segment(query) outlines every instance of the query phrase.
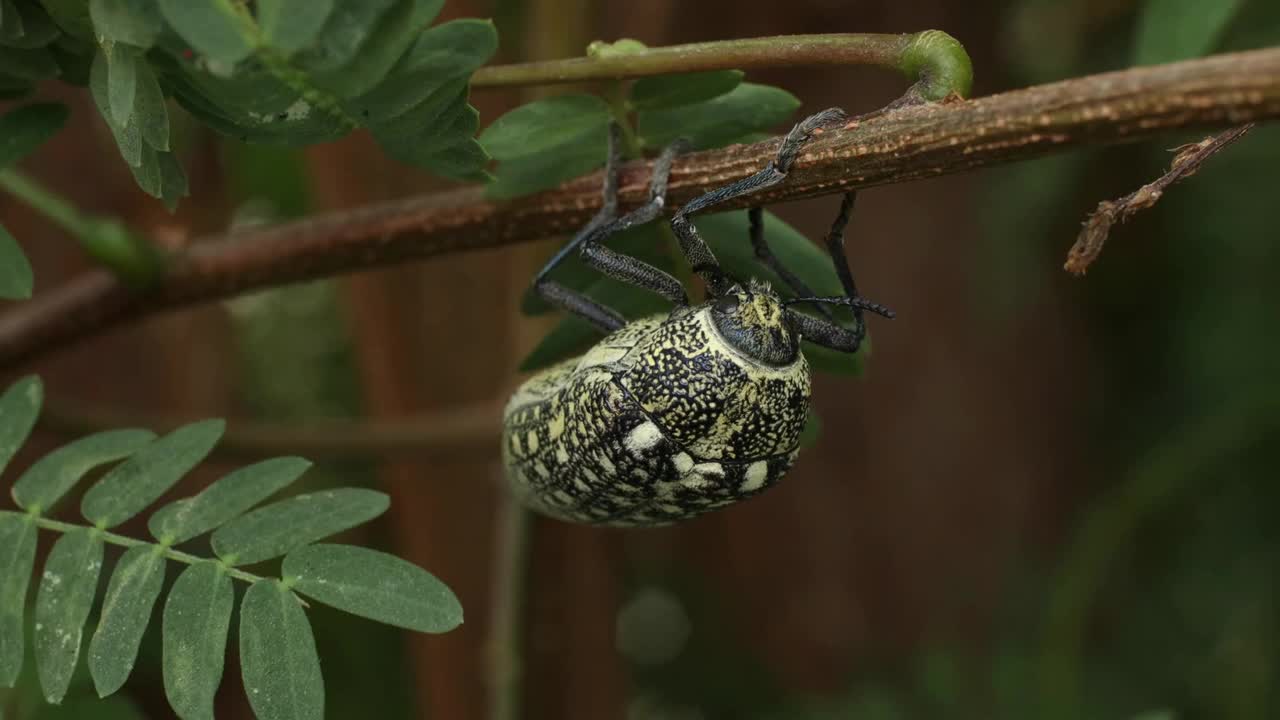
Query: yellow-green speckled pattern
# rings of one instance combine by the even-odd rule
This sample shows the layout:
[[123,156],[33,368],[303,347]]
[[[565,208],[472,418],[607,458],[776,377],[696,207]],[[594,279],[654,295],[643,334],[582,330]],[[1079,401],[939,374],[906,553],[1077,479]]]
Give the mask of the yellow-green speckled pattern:
[[769,367],[737,351],[720,336],[705,305],[633,322],[604,339],[584,356],[554,366],[528,380],[511,399],[504,414],[503,458],[511,490],[534,509],[566,520],[607,525],[661,525],[685,519],[757,494],[777,481],[794,462],[810,396],[809,368],[802,354],[784,367]]

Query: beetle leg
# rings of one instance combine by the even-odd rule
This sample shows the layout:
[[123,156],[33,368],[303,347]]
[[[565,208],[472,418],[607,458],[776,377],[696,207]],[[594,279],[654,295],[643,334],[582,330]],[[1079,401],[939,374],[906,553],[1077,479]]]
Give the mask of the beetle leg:
[[[773,253],[764,236],[762,209],[759,205],[748,209],[749,227],[749,236],[756,258],[781,278],[786,285],[799,297],[808,297],[816,295],[801,279],[785,267],[782,263]],[[829,308],[821,304],[816,306],[818,311],[829,320],[835,320]]]
[[734,183],[708,192],[690,201],[677,212],[671,221],[672,227],[693,270],[704,279],[712,296],[719,296],[727,292],[731,282],[719,265],[710,249],[688,217],[711,206],[742,195],[753,193],[779,183],[784,180],[801,148],[813,135],[822,129],[847,120],[847,115],[838,108],[830,108],[802,120],[784,138],[773,161],[761,171]]
[[839,213],[825,239],[828,252],[845,293],[844,298],[800,298],[792,302],[809,300],[816,303],[842,305],[850,308],[854,317],[853,329],[846,328],[837,322],[815,318],[787,309],[787,313],[792,325],[806,339],[823,346],[851,353],[857,350],[866,334],[864,311],[870,311],[893,318],[893,312],[884,307],[866,300],[859,295],[845,252],[844,234],[856,199],[856,191],[848,191],[843,195]]
[[605,247],[601,242],[614,233],[650,222],[662,215],[671,167],[674,159],[685,147],[685,142],[678,140],[663,150],[655,162],[647,202],[632,212],[591,229],[581,237],[581,254],[586,264],[615,279],[657,293],[678,306],[688,305],[688,298],[684,288],[678,280],[666,272],[643,261]]
[[665,205],[665,197],[672,161],[685,146],[678,141],[666,149],[656,161],[647,204],[622,217],[617,217],[618,193],[618,169],[621,162],[620,128],[615,123],[610,125],[607,158],[602,191],[603,201],[600,211],[564,246],[553,255],[535,277],[534,287],[539,296],[554,306],[578,315],[605,332],[610,332],[624,326],[626,321],[622,315],[582,293],[550,280],[548,275],[572,253],[580,252],[587,264],[608,276],[657,293],[679,305],[688,305],[688,299],[683,287],[674,277],[640,260],[606,248],[601,242],[614,233],[651,221],[660,216]]

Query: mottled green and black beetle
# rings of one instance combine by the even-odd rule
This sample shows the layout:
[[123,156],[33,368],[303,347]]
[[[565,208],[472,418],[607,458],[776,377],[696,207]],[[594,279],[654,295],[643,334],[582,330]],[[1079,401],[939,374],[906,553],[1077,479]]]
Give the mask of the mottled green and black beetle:
[[[708,300],[692,306],[680,282],[658,268],[606,248],[601,241],[614,233],[661,216],[671,164],[683,144],[669,146],[655,162],[648,203],[631,213],[617,218],[618,128],[611,128],[601,211],[540,271],[533,284],[544,299],[584,318],[610,334],[585,355],[558,364],[529,379],[510,400],[504,412],[503,460],[512,491],[531,508],[564,520],[613,526],[662,525],[686,519],[759,493],[780,479],[796,458],[810,398],[810,369],[800,349],[800,338],[844,352],[855,353],[865,335],[863,310],[892,318],[892,312],[859,296],[845,256],[843,234],[855,196],[847,193],[826,243],[846,295],[818,298],[779,263],[764,241],[760,207],[750,209],[750,238],[757,257],[789,285],[798,297],[785,299],[762,282],[739,282],[726,274],[688,217],[713,205],[782,182],[804,142],[822,129],[848,120],[842,110],[830,109],[803,120],[787,134],[770,166],[752,176],[694,199],[673,216],[672,226],[685,256],[707,286]],[[548,273],[575,250],[590,266],[611,277],[660,294],[676,305],[672,312],[631,322],[590,298],[549,280]],[[851,329],[835,322],[828,306],[849,307],[855,320]],[[814,302],[824,317],[799,313],[788,306]]]

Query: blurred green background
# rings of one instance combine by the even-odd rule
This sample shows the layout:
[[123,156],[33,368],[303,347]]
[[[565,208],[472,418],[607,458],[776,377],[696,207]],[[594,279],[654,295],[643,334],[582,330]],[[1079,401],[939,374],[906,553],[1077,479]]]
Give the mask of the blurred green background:
[[[1082,221],[1099,201],[1124,195],[1159,175],[1190,134],[1132,146],[1084,149],[1017,165],[863,192],[850,232],[851,253],[863,292],[899,311],[895,322],[874,322],[875,350],[863,379],[819,377],[814,387],[824,433],[782,486],[754,501],[673,529],[615,532],[535,522],[522,644],[526,717],[699,720],[717,718],[1225,718],[1280,718],[1280,526],[1270,514],[1280,501],[1280,251],[1276,201],[1280,178],[1280,126],[1260,126],[1128,224],[1117,227],[1099,262],[1080,280],[1059,269]],[[63,410],[102,405],[181,418],[215,415],[292,423],[314,418],[438,414],[498,401],[520,380],[514,368],[548,325],[518,315],[519,296],[551,243],[456,256],[386,272],[286,288],[148,322],[78,346],[37,366]],[[650,45],[789,33],[945,30],[963,41],[976,65],[975,95],[1124,67],[1280,43],[1280,4],[1270,0],[787,1],[449,0],[444,15],[496,18],[503,62],[577,55],[594,38],[634,37]],[[467,610],[467,625],[446,637],[409,636],[319,608],[314,613],[331,717],[466,718],[485,716],[497,485],[497,437],[490,452],[321,462],[310,483],[377,484],[393,494],[393,511],[364,538],[424,565],[454,587]],[[23,167],[82,205],[178,243],[239,224],[285,219],[443,187],[387,159],[363,136],[303,151],[243,146],[193,126],[184,129],[193,197],[172,217],[135,189],[83,93],[51,86],[46,93],[74,106],[72,126]],[[832,105],[871,111],[901,93],[901,80],[876,70],[827,68],[750,73],[749,79],[783,86],[805,101],[801,114]],[[169,717],[159,682],[157,637],[148,634],[151,655],[112,705],[80,704],[54,711],[19,693],[0,697],[11,717]],[[84,267],[73,244],[9,198],[0,198],[6,223],[26,244],[45,290]],[[820,237],[837,204],[831,197],[774,208],[810,237]],[[472,97],[486,124],[533,93],[477,91]],[[230,664],[217,716],[251,717]],[[45,429],[35,450],[63,439]],[[215,466],[180,492],[217,476]]]

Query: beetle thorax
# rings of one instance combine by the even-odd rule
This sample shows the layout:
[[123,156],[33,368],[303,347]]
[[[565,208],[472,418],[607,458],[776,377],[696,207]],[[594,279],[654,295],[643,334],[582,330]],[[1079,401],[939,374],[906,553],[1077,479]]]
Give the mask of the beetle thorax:
[[[760,458],[793,451],[804,423],[810,391],[808,366],[802,354],[794,351],[792,362],[785,364],[766,363],[729,342],[718,327],[710,303],[690,313],[674,314],[648,332],[617,365],[617,381],[670,438],[698,459]],[[767,324],[770,308],[748,309]]]

